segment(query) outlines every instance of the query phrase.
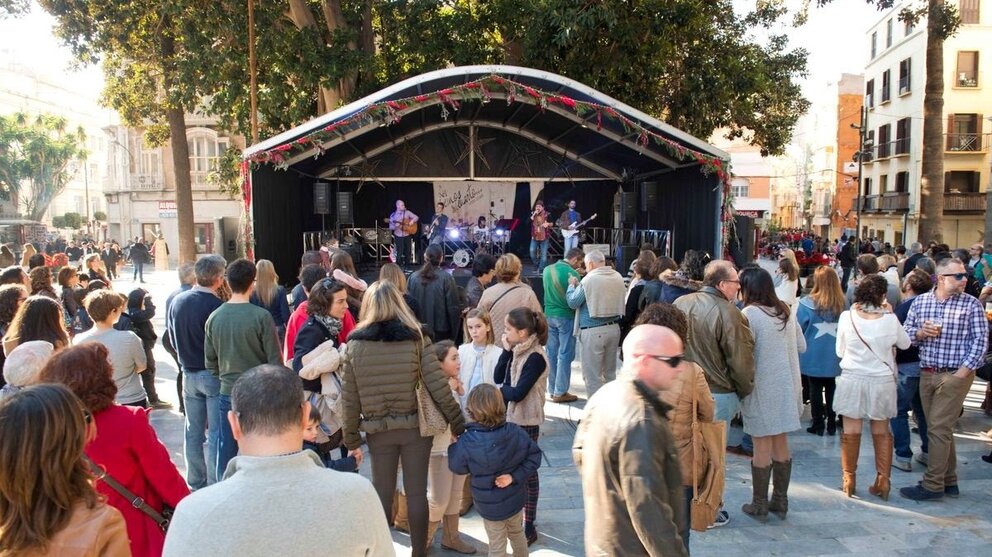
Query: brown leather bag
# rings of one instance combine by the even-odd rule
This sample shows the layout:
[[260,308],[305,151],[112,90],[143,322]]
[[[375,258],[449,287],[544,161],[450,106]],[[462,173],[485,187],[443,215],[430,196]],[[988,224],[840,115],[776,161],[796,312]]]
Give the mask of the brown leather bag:
[[[693,476],[692,480],[693,496],[690,507],[691,517],[687,517],[693,530],[704,531],[714,522],[722,504],[722,495],[724,487],[724,453],[726,445],[726,423],[722,421],[714,422],[701,422],[698,418],[697,392],[695,378],[691,378],[692,384],[692,432]],[[704,493],[700,493],[700,480],[698,473],[697,459],[707,458],[704,475],[702,482],[705,486]]]

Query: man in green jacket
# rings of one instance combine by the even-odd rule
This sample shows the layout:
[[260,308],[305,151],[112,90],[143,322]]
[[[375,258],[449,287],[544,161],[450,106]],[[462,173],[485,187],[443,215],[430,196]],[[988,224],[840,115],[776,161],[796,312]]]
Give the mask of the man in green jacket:
[[205,328],[204,362],[208,371],[220,378],[219,404],[221,417],[219,445],[216,466],[217,478],[223,477],[229,461],[238,454],[238,446],[226,417],[231,408],[231,394],[234,383],[245,371],[263,364],[281,364],[281,354],[274,323],[268,311],[249,302],[254,289],[256,270],[254,264],[244,259],[240,259],[227,266],[226,279],[233,293],[231,299],[215,310],[207,320]]
[[574,322],[575,310],[569,307],[566,297],[570,277],[581,278],[576,269],[581,266],[584,254],[580,248],[574,248],[565,253],[565,258],[545,268],[543,272],[544,310],[548,325],[548,341],[546,347],[549,362],[548,393],[554,403],[568,403],[576,401],[578,397],[568,392],[570,387],[571,367],[575,349]]

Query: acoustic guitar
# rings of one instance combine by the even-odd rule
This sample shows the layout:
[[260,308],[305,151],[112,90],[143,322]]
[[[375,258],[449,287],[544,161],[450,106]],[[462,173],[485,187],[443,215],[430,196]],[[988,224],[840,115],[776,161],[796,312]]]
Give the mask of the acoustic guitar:
[[578,233],[580,228],[581,228],[591,221],[597,218],[598,214],[594,213],[594,214],[584,221],[573,223],[566,228],[562,228],[561,231],[564,238],[570,238]]
[[[411,219],[407,218],[399,222],[399,230],[403,233],[408,235],[412,235],[416,234],[417,230],[417,222]],[[391,225],[392,223],[389,217],[383,219],[384,222]]]

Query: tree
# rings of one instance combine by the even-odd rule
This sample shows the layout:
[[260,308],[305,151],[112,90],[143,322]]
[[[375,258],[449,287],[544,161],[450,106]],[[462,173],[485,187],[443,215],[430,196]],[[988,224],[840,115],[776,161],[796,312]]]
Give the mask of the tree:
[[52,226],[57,229],[63,229],[67,228],[66,221],[64,216],[56,216],[52,218]]
[[92,217],[95,221],[104,222],[108,221],[107,220],[107,216],[105,212],[101,211],[97,211],[93,212]]
[[69,228],[75,230],[82,228],[84,224],[84,219],[79,213],[75,212],[68,212],[63,215],[62,218],[65,228]]
[[152,129],[149,137],[161,141],[168,137],[171,147],[175,180],[180,262],[195,261],[192,191],[185,114],[195,109],[200,98],[198,86],[201,80],[183,73],[189,59],[210,55],[203,52],[187,50],[184,37],[202,24],[197,19],[201,4],[179,0],[164,3],[152,0],[39,0],[42,7],[56,18],[58,34],[84,64],[102,61],[107,81],[104,93],[104,102],[116,109],[128,125]]
[[7,116],[0,116],[0,197],[10,199],[11,194],[16,194],[25,209],[25,216],[32,220],[42,220],[52,200],[62,192],[75,174],[74,164],[85,156],[83,145],[85,134],[82,128],[70,131],[65,118],[46,114],[39,115],[33,118],[24,113],[17,113]]
[[0,0],[0,18],[8,16],[18,16],[26,14],[30,11],[30,0]]
[[[919,239],[922,243],[932,241],[939,243],[943,242],[944,182],[944,145],[943,102],[944,81],[943,70],[944,54],[943,49],[944,41],[955,34],[961,22],[956,7],[941,0],[920,0],[918,5],[903,8],[899,14],[899,20],[915,24],[925,17],[927,24],[926,64],[923,129],[923,145]],[[866,0],[871,4],[875,4],[879,10],[891,9],[895,0]],[[833,0],[817,0],[820,6]]]

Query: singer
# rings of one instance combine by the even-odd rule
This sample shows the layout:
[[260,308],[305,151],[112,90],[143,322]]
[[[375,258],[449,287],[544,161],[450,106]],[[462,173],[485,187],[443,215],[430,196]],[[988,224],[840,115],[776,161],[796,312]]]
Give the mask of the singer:
[[[539,274],[543,272],[546,263],[549,240],[548,239],[548,231],[553,224],[547,220],[548,215],[545,211],[544,206],[542,201],[538,200],[535,204],[534,210],[531,216],[531,227],[532,237],[530,245],[530,257]],[[538,250],[540,250],[540,257],[538,260]]]

